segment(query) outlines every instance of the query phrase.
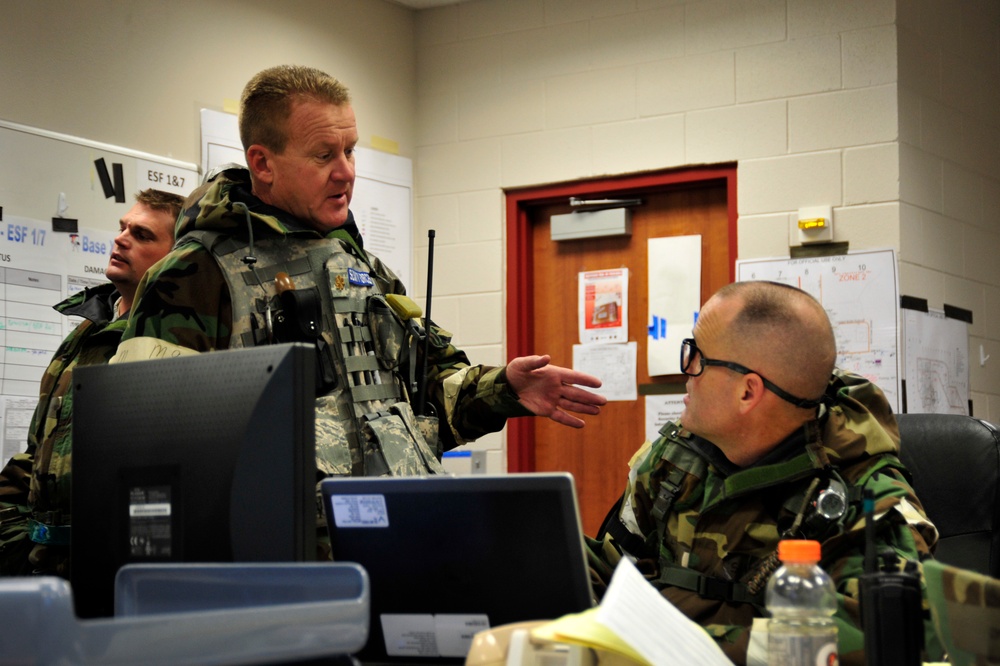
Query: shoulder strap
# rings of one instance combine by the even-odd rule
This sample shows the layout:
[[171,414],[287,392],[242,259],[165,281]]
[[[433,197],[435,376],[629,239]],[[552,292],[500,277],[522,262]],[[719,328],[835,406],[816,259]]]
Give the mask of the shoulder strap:
[[230,237],[219,231],[207,230],[199,230],[189,231],[175,241],[174,249],[178,248],[191,243],[196,242],[200,244],[214,254],[227,254],[217,252],[216,247],[220,242]]
[[599,530],[596,539],[601,540],[610,535],[619,548],[641,559],[650,559],[655,556],[655,552],[647,546],[645,540],[629,531],[620,518],[620,513],[624,500],[624,492],[614,504],[605,517]]
[[654,582],[658,588],[669,586],[696,592],[700,598],[725,601],[732,603],[749,603],[760,609],[764,609],[765,595],[765,588],[752,593],[747,584],[712,577],[692,569],[673,565],[667,565],[662,567],[660,575]]
[[[630,554],[641,559],[647,558],[652,559],[658,556],[656,545],[651,545],[642,537],[631,532],[622,521],[620,517],[621,509],[624,503],[624,493],[616,502],[606,516],[598,533],[597,540],[602,539],[605,534],[610,534],[618,545]],[[674,468],[660,484],[659,489],[650,514],[656,521],[657,525],[665,525],[664,518],[668,513],[680,488],[684,473],[680,468]],[[657,530],[657,544],[663,535],[661,530]]]

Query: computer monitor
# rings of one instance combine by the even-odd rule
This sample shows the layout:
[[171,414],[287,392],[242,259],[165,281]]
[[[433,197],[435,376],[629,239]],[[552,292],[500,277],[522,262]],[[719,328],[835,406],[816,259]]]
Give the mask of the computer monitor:
[[78,617],[112,616],[114,575],[123,564],[135,562],[275,562],[315,559],[317,518],[315,444],[315,349],[307,344],[289,344],[111,365],[79,367],[73,371],[74,429],[72,468],[72,585]]

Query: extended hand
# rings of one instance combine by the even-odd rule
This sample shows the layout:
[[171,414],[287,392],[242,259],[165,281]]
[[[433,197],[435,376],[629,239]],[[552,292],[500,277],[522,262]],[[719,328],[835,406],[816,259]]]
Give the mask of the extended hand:
[[515,357],[507,366],[506,375],[511,387],[517,394],[522,405],[537,415],[546,416],[561,424],[576,428],[582,428],[586,422],[566,412],[596,415],[607,401],[604,397],[580,387],[599,388],[602,382],[593,376],[566,368],[550,364],[550,356]]

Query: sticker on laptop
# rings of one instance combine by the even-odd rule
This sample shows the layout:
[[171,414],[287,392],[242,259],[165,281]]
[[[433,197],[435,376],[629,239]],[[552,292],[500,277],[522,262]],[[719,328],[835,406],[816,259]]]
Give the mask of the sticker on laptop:
[[490,628],[489,617],[484,614],[381,614],[380,619],[385,643],[386,655],[396,657],[463,657],[467,655],[476,633]]
[[331,495],[330,502],[334,518],[334,524],[338,527],[377,528],[384,528],[389,526],[389,521],[385,499],[384,495]]

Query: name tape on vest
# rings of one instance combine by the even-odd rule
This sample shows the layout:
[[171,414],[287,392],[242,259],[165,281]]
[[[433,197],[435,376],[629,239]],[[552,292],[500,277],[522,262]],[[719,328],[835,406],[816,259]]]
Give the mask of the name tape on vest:
[[374,282],[369,273],[365,272],[361,272],[348,267],[347,271],[349,283],[356,286],[369,287],[374,287]]

